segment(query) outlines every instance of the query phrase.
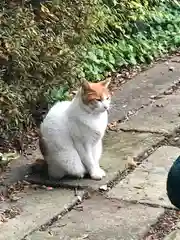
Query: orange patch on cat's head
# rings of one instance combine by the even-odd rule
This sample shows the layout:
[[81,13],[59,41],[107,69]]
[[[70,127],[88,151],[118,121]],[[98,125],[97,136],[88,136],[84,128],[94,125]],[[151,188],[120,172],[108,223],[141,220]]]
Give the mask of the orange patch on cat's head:
[[106,80],[96,83],[92,83],[85,81],[82,85],[82,99],[85,104],[87,104],[92,101],[96,100],[98,101],[102,101],[110,98],[111,96],[111,94],[108,88],[109,84],[110,84],[110,80]]

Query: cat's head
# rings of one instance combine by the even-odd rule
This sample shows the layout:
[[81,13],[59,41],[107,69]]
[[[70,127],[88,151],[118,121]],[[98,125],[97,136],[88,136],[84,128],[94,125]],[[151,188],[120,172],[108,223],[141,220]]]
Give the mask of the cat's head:
[[99,113],[101,112],[108,111],[110,106],[111,98],[111,93],[108,88],[109,84],[110,84],[110,80],[105,80],[97,83],[92,83],[85,81],[83,82],[81,90],[81,95],[82,101],[85,106],[87,110]]

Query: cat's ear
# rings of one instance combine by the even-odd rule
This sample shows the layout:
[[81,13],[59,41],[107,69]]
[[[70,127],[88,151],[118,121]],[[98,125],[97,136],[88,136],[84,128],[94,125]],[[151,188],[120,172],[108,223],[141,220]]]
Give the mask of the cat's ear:
[[82,88],[85,92],[86,91],[90,89],[90,83],[86,80],[84,80],[82,84]]
[[100,82],[101,84],[102,85],[107,88],[108,88],[109,85],[111,81],[111,79],[107,79],[105,80]]

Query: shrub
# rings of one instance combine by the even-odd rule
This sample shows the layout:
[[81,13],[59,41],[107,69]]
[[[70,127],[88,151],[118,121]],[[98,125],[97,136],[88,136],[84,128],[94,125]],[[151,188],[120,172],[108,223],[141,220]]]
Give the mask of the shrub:
[[[82,76],[92,81],[101,79],[109,72],[113,72],[119,70],[124,67],[144,63],[149,63],[158,57],[168,52],[177,49],[180,45],[180,6],[178,2],[174,1],[155,1],[157,2],[149,1],[108,1],[106,8],[109,9],[108,15],[112,17],[107,18],[106,28],[101,29],[99,25],[91,40],[93,44],[88,47],[84,48],[84,52],[82,56],[81,66]],[[111,8],[110,3],[115,5]]]
[[47,4],[35,9],[18,6],[10,6],[5,5],[1,7],[0,26],[0,42],[1,46],[0,51],[0,63],[1,75],[0,86],[1,90],[0,94],[1,108],[1,123],[0,130],[1,136],[9,134],[11,132],[13,136],[15,133],[30,127],[34,124],[33,116],[42,106],[47,108],[47,94],[52,88],[67,85],[71,87],[78,83],[77,75],[78,67],[78,52],[85,40],[87,25],[87,17],[91,10],[91,3],[88,1],[72,1],[56,1]]
[[144,63],[148,63],[170,50],[176,49],[180,44],[180,19],[179,15],[180,11],[180,7],[178,1],[174,0],[102,0],[55,0],[41,4],[37,1],[20,1],[24,5],[19,5],[18,1],[10,0],[8,5],[4,0],[0,4],[1,13],[0,18],[0,103],[1,105],[0,116],[1,123],[0,128],[1,137],[14,136],[35,125],[35,119],[41,121],[41,112],[45,110],[57,100],[66,100],[69,96],[69,89],[76,87],[82,78],[87,78],[88,80],[95,81],[104,77],[107,72],[120,70],[123,67]]

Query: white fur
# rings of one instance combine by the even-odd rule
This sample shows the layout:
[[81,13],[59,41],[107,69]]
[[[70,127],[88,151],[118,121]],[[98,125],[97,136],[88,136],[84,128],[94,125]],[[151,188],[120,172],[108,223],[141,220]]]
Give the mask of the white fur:
[[91,178],[98,180],[105,176],[105,172],[99,167],[99,162],[102,152],[102,141],[108,121],[107,109],[109,109],[110,99],[99,102],[95,102],[90,105],[85,105],[81,99],[81,91],[79,91],[73,101],[58,102],[52,107],[41,125],[41,132],[47,151],[47,155],[44,157],[48,164],[48,170],[51,177],[60,179],[66,175],[72,175],[78,177],[83,178],[86,173],[90,174]]

